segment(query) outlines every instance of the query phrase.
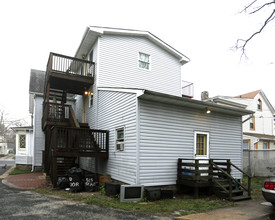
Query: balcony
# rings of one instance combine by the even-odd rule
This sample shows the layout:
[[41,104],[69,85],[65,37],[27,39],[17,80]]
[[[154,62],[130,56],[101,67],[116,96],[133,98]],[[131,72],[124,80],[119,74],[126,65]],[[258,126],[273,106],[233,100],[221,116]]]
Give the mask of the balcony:
[[50,53],[49,59],[48,61],[46,73],[45,90],[45,96],[51,89],[64,91],[67,93],[77,94],[81,95],[93,85],[94,81],[95,67],[95,63],[90,61],[75,58],[67,56],[54,53]]
[[184,97],[193,98],[194,96],[194,87],[193,83],[185,81],[182,81],[182,96]]

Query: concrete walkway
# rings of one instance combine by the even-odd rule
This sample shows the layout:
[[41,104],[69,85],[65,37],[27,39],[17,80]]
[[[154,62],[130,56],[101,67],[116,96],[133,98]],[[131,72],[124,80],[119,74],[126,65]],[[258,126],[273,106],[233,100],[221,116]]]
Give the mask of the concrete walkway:
[[3,179],[2,182],[4,184],[11,187],[24,190],[33,189],[34,189],[46,184],[46,176],[44,173],[40,172],[35,172],[26,174],[10,175],[9,174],[14,168],[15,167],[11,167],[9,170],[2,175],[1,174],[0,179]]
[[219,209],[211,211],[204,213],[193,214],[180,217],[176,218],[178,219],[191,220],[222,220],[220,219],[227,220],[246,220],[250,219],[259,220],[261,219],[266,220],[270,219],[273,220],[275,216],[275,207],[272,206],[271,203],[266,202],[258,200],[248,200],[244,201],[236,202],[236,205],[233,207]]

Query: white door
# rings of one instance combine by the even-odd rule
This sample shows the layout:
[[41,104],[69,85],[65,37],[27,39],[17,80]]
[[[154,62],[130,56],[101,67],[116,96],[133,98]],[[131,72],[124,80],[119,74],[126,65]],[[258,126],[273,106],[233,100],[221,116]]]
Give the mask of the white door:
[[[207,132],[202,132],[196,131],[194,135],[194,159],[200,159],[199,162],[200,163],[208,163],[209,155],[209,133]],[[200,169],[204,170],[209,169],[206,167],[201,167]],[[202,174],[203,176],[208,174],[204,173],[206,174]]]

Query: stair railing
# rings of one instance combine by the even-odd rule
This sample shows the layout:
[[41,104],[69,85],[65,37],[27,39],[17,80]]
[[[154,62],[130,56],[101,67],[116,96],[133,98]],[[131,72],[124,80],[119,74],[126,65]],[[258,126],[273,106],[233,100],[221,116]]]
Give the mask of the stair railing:
[[251,181],[251,177],[243,171],[240,169],[229,160],[227,160],[227,170],[232,166],[237,169],[237,170],[241,172],[248,177],[248,187],[246,187],[235,178],[233,177],[222,169],[215,163],[214,164],[213,160],[210,160],[210,162],[215,168],[221,172],[230,180],[229,183],[229,199],[231,199],[232,195],[232,180],[234,181],[241,187],[246,191],[247,191],[249,197],[251,195],[251,191],[250,187]]

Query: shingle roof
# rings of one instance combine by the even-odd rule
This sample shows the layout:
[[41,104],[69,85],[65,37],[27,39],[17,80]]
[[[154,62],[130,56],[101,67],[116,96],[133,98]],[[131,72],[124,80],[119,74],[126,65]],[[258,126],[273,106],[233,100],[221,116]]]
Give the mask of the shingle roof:
[[248,98],[252,99],[262,90],[258,90],[248,93],[236,96],[234,97],[237,98]]
[[29,92],[32,93],[36,93],[43,94],[44,87],[45,75],[45,71],[38,70],[32,69],[31,70],[30,77],[29,88]]

